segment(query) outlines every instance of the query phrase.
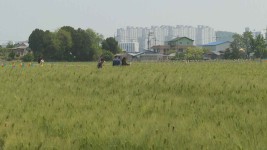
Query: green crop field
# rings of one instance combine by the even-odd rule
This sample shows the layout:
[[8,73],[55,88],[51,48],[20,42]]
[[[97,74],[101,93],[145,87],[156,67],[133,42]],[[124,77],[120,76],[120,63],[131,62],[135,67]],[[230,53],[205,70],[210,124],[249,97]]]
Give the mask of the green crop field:
[[145,149],[161,149],[198,149],[215,149],[230,150],[234,149],[261,150],[267,150],[267,63],[251,62],[196,62],[186,63],[182,62],[168,63],[133,63],[128,67],[112,67],[110,62],[106,62],[101,70],[96,68],[96,63],[64,63],[46,64],[42,67],[37,65],[30,67],[21,67],[17,66],[13,68],[9,65],[0,67],[0,150],[27,149],[56,149],[60,150],[89,149]]

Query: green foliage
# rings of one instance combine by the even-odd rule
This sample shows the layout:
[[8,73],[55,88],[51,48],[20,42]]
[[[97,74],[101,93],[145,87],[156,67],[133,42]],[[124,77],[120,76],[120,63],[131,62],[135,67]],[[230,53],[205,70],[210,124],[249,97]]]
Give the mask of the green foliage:
[[37,58],[44,53],[44,34],[45,34],[43,30],[37,29],[35,29],[31,34],[29,37],[28,43],[29,41],[29,46],[33,52],[35,58]]
[[32,62],[34,59],[34,55],[32,53],[28,53],[22,57],[22,61],[27,62]]
[[262,35],[258,35],[255,39],[252,39],[252,49],[254,50],[256,58],[263,58],[267,57],[267,49],[265,40]]
[[186,58],[186,54],[184,53],[176,53],[175,57],[172,59],[177,60],[185,60]]
[[112,52],[104,50],[101,56],[103,57],[105,61],[109,61],[113,60],[114,56]]
[[66,63],[46,64],[42,67],[36,64],[32,67],[13,68],[9,65],[0,69],[0,90],[1,94],[0,103],[0,143],[4,149],[125,149],[224,149],[249,149],[254,150],[267,148],[267,131],[266,113],[267,81],[266,79],[267,73],[267,65],[254,62],[229,62],[225,61],[221,63],[213,63],[209,62],[191,63],[135,63],[128,67],[113,67],[108,63],[104,65],[102,70],[98,70],[95,63]]
[[101,52],[100,44],[102,36],[96,33],[90,29],[84,30],[80,28],[76,30],[73,28],[68,26],[64,26],[57,31],[56,32],[44,31],[37,29],[33,31],[29,38],[29,45],[32,50],[34,54],[35,58],[42,56],[47,60],[61,60],[74,61],[72,60],[79,61],[89,61],[96,60],[100,56]]
[[119,48],[118,43],[115,39],[116,38],[110,37],[102,41],[101,46],[102,44],[102,49],[112,52],[113,54],[117,54],[121,52],[122,50]]
[[10,60],[14,59],[16,54],[14,53],[16,52],[11,51],[8,55],[9,60]]
[[232,59],[249,58],[249,53],[255,53],[255,56],[258,58],[266,57],[267,56],[266,49],[266,44],[264,39],[262,35],[260,35],[255,38],[254,39],[251,32],[244,32],[243,35],[236,34],[233,36],[234,40],[231,44],[230,47],[231,47],[230,49],[226,51],[225,58],[228,59]]
[[203,48],[195,47],[191,47],[187,48],[186,52],[185,57],[187,60],[199,60],[203,59],[204,50]]
[[7,46],[5,47],[8,48],[14,48],[14,44],[12,42],[8,42]]
[[6,48],[0,48],[0,59],[2,59],[6,60],[8,57],[10,50]]
[[71,33],[62,29],[61,29],[57,32],[56,33],[56,39],[58,43],[58,45],[60,49],[58,49],[56,55],[57,55],[57,59],[62,60],[70,60],[68,59],[71,52],[71,48],[73,44],[72,42],[72,38]]
[[252,47],[253,36],[252,32],[248,31],[250,32],[247,31],[243,33],[242,38],[244,45],[245,52],[246,54],[246,58],[248,58],[250,53],[253,52]]
[[241,52],[240,50],[244,48],[244,44],[243,37],[241,35],[237,34],[236,34],[233,36],[234,40],[231,44],[230,46],[232,51],[231,53],[232,53],[230,57],[232,59],[237,59],[242,58],[241,56]]

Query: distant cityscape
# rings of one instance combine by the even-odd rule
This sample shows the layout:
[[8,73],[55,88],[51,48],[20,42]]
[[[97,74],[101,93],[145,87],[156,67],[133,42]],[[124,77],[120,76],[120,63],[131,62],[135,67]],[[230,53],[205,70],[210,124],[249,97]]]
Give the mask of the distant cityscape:
[[[128,52],[141,52],[149,49],[154,46],[159,45],[164,45],[166,42],[178,37],[186,37],[194,40],[194,45],[199,46],[210,43],[219,41],[221,42],[228,41],[233,42],[232,36],[236,33],[225,31],[215,31],[212,27],[201,25],[199,25],[196,27],[184,25],[170,26],[162,25],[164,26],[151,26],[150,28],[146,27],[137,27],[129,26],[125,28],[121,28],[117,29],[117,34],[116,32],[115,38],[118,42],[120,47],[124,50]],[[260,34],[265,35],[261,31],[251,31],[255,37]],[[250,29],[246,27],[245,31],[250,31]]]
[[[139,52],[143,52],[147,50],[151,50],[153,46],[166,45],[167,42],[172,40],[178,37],[186,37],[193,40],[193,45],[200,46],[215,42],[232,42],[233,38],[234,32],[222,31],[216,31],[210,26],[199,25],[195,27],[187,25],[179,25],[175,26],[163,25],[162,26],[140,27],[127,26],[126,28],[121,28],[117,29],[116,33],[114,36],[120,47],[122,49],[127,52],[133,52],[131,53]],[[248,27],[243,30],[252,32],[253,36],[262,35],[266,40],[267,34],[267,29],[264,31],[258,31],[252,30]],[[19,43],[28,43],[27,39],[24,41],[5,41],[7,42],[0,41],[1,48],[9,44],[13,45]]]

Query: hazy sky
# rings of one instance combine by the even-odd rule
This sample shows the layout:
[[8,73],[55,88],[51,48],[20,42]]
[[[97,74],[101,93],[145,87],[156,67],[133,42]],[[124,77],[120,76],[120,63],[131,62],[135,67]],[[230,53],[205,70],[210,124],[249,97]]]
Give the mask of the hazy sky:
[[189,25],[193,26],[202,25],[206,25],[212,27],[216,30],[230,31],[239,33],[243,32],[245,27],[249,27],[258,31],[263,30],[267,25],[267,0],[0,0],[0,44],[9,40],[19,41],[22,40],[27,40],[32,31],[37,28],[44,30],[54,31],[59,28],[66,25],[71,26],[75,28],[79,27],[83,29],[90,28],[107,37],[114,36],[117,28],[129,26],[149,27],[152,25]]

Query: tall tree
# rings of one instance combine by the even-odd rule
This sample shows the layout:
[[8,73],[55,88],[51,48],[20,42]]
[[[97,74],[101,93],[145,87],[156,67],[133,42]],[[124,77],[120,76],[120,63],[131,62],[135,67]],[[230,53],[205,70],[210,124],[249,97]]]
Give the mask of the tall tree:
[[267,57],[267,52],[266,43],[264,37],[262,35],[258,35],[255,39],[252,40],[252,48],[255,52],[255,56],[258,58],[263,59],[261,58]]
[[45,59],[52,60],[73,60],[74,57],[78,61],[89,61],[97,59],[101,52],[100,43],[102,39],[100,35],[96,33],[91,29],[84,30],[80,28],[76,30],[69,26],[65,26],[56,31],[57,32],[44,31],[37,29],[33,31],[29,38],[30,47],[33,51],[35,57],[39,57],[41,54]]
[[249,58],[249,54],[253,51],[251,45],[252,47],[252,43],[253,37],[252,32],[248,31],[247,31],[243,33],[242,37],[244,45],[244,47],[243,47],[246,53],[246,58]]
[[231,44],[230,46],[231,52],[231,57],[229,58],[234,59],[238,59],[242,57],[242,55],[241,51],[244,47],[244,41],[242,35],[236,34],[234,35],[233,36],[234,40]]
[[31,49],[33,53],[35,58],[39,57],[41,54],[42,56],[42,54],[44,50],[44,42],[43,44],[44,31],[39,29],[35,29],[30,35],[29,38],[28,43],[29,41],[29,46]]
[[114,39],[116,38],[110,37],[102,41],[102,49],[109,51],[110,51],[114,54],[120,53],[122,51],[118,45],[118,42]]
[[90,57],[88,57],[92,60],[97,60],[100,55],[101,55],[102,51],[100,45],[100,44],[103,40],[103,36],[95,32],[91,29],[87,29],[86,32],[89,36],[91,38],[89,38],[91,43],[90,50]]
[[43,39],[44,50],[43,53],[43,57],[48,60],[58,60],[57,53],[59,50],[59,42],[56,38],[56,34],[51,32],[47,30],[48,31],[45,31]]
[[72,54],[71,50],[72,46],[72,40],[71,33],[62,29],[61,29],[57,32],[56,33],[56,39],[59,45],[59,49],[56,54],[58,59],[63,60],[72,60],[73,57]]

